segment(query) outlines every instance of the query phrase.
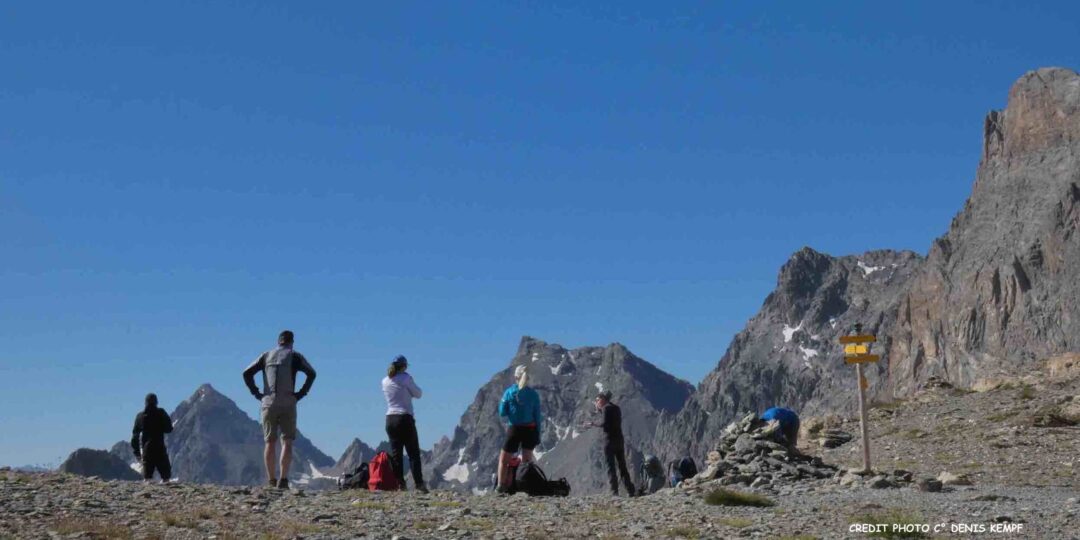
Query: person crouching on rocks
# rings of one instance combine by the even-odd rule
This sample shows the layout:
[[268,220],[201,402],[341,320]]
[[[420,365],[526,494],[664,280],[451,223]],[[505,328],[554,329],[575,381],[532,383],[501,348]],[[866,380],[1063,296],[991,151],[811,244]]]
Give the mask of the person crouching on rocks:
[[789,409],[780,407],[773,407],[768,409],[761,415],[760,419],[766,422],[776,420],[780,425],[780,429],[787,443],[789,450],[795,450],[796,448],[800,425],[800,421],[798,415],[793,411]]
[[171,479],[171,466],[164,439],[165,434],[173,432],[173,427],[170,416],[162,409],[158,407],[158,398],[154,393],[150,393],[145,398],[144,410],[136,415],[131,442],[134,456],[140,460],[144,480],[149,481],[153,479],[154,470],[157,471],[163,484]]
[[528,371],[526,366],[520,364],[515,370],[514,375],[517,382],[506,389],[499,404],[499,415],[505,419],[509,425],[506,439],[500,453],[498,467],[498,493],[507,493],[514,478],[510,478],[508,465],[513,455],[520,449],[523,462],[534,462],[533,449],[539,445],[542,422],[540,399],[538,393],[528,385]]
[[421,455],[413,409],[412,400],[421,398],[422,391],[407,372],[408,362],[405,356],[399,355],[389,366],[387,376],[382,381],[382,389],[388,405],[385,428],[391,447],[391,461],[392,467],[403,489],[405,485],[402,448],[407,452],[416,489],[422,493],[429,493],[423,479]]

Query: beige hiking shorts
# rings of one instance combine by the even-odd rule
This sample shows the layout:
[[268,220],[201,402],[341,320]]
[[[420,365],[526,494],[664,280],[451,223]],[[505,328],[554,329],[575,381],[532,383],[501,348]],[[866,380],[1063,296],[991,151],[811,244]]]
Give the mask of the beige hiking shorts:
[[261,417],[264,439],[267,442],[277,441],[279,430],[282,439],[289,441],[295,440],[297,432],[297,410],[294,405],[293,407],[274,407],[262,408],[261,413]]

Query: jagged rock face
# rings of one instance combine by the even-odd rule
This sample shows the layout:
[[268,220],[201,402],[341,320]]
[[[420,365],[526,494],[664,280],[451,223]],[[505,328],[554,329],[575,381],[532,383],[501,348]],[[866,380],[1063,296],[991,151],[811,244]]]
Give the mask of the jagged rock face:
[[106,451],[81,448],[72,453],[59,467],[59,471],[88,477],[92,476],[107,480],[141,480],[141,475],[137,473],[124,461]]
[[933,375],[966,388],[984,379],[1031,370],[1036,362],[1060,353],[1080,350],[1080,316],[1075,309],[1080,296],[1080,153],[1080,75],[1067,69],[1049,68],[1027,73],[1011,89],[1006,110],[991,112],[986,119],[984,151],[970,199],[952,223],[948,233],[934,242],[926,262],[902,302],[900,319],[891,336],[890,370],[897,394],[908,394]]
[[871,399],[890,399],[912,394],[934,376],[959,387],[976,387],[981,381],[1032,370],[1038,361],[1080,350],[1080,318],[1075,307],[1080,295],[1080,138],[1080,74],[1052,67],[1025,74],[1011,89],[1007,109],[989,113],[984,126],[984,150],[972,194],[946,234],[934,242],[925,261],[910,253],[872,252],[860,257],[833,258],[804,248],[782,268],[778,286],[746,328],[736,336],[723,358],[678,416],[658,429],[658,442],[665,457],[689,455],[700,459],[725,423],[740,410],[762,410],[773,405],[786,405],[805,415],[827,412],[851,412],[856,396],[853,370],[840,362],[836,338],[858,321],[880,338],[875,350],[883,360],[867,367]]
[[[895,323],[900,302],[923,260],[912,252],[876,251],[859,256],[833,257],[805,248],[793,255],[780,271],[776,290],[767,297],[761,310],[734,339],[716,369],[708,375],[680,413],[658,428],[656,437],[660,455],[669,460],[689,455],[700,463],[728,423],[743,411],[761,412],[774,405],[790,407],[802,415],[852,410],[857,399],[854,369],[843,361],[837,338],[850,332],[855,323],[864,324],[864,331],[881,335],[884,342],[876,345],[874,351],[888,350],[887,334]],[[866,367],[872,396],[887,386],[887,352],[881,362]]]
[[[208,384],[204,384],[189,398],[180,404],[171,415],[175,430],[165,438],[172,465],[174,477],[185,482],[222,484],[227,485],[262,485],[265,481],[265,467],[263,463],[263,439],[260,424],[245,413],[229,398],[221,394]],[[319,469],[333,467],[334,461],[316,448],[303,434],[298,434],[294,447],[294,455],[289,477],[299,486],[322,476]],[[127,442],[121,441],[114,446],[110,453],[130,464],[134,457]]]
[[337,476],[352,471],[362,463],[368,462],[373,458],[377,451],[366,444],[356,437],[354,439],[336,463],[331,469],[323,471],[325,474]]
[[498,455],[505,438],[506,425],[496,411],[504,389],[513,383],[513,369],[519,365],[529,366],[529,384],[540,393],[544,418],[540,445],[537,449],[540,464],[550,478],[569,478],[574,494],[606,492],[607,480],[598,430],[580,428],[584,421],[600,421],[592,403],[600,388],[613,391],[616,403],[622,408],[624,433],[633,464],[640,463],[641,450],[651,450],[655,429],[662,415],[672,415],[680,410],[692,390],[691,385],[664,372],[633,354],[619,343],[604,347],[587,347],[570,350],[525,336],[511,364],[484,385],[464,414],[451,439],[437,444],[432,455],[433,483],[443,488],[482,490],[491,488],[496,470]]
[[126,441],[119,441],[109,451],[109,453],[126,463],[135,465],[137,460],[131,447],[130,442]]

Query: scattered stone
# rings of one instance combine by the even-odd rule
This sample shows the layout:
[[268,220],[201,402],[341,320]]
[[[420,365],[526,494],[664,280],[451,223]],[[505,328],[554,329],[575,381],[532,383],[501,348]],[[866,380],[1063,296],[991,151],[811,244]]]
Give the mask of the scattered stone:
[[874,478],[869,482],[868,487],[875,489],[882,489],[895,488],[900,486],[890,481],[886,475],[882,475]]
[[836,429],[830,429],[822,432],[820,437],[818,440],[820,445],[825,448],[835,448],[844,445],[855,438],[852,434]]
[[1045,428],[1052,427],[1069,427],[1077,425],[1080,421],[1080,407],[1072,406],[1068,407],[1056,406],[1047,406],[1038,410],[1033,416],[1032,421],[1032,426]]
[[968,476],[964,474],[957,475],[947,472],[942,472],[937,478],[944,486],[968,486],[972,485],[972,482]]
[[938,480],[930,478],[924,478],[917,482],[917,487],[919,491],[935,493],[942,491],[943,483]]
[[952,389],[954,385],[936,376],[930,376],[927,380],[923,386],[923,388],[928,390],[933,389]]
[[1011,501],[1016,500],[1011,497],[993,494],[988,494],[971,498],[970,501],[977,502],[990,502],[1007,501]]

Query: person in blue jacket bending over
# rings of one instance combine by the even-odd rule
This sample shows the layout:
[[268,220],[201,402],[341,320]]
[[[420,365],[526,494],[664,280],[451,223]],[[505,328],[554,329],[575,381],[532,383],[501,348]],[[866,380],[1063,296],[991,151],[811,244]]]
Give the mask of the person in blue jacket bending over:
[[766,421],[775,420],[779,422],[782,433],[788,443],[789,448],[794,449],[796,445],[799,431],[800,423],[798,415],[793,411],[789,409],[780,407],[772,407],[767,410],[761,415],[761,419]]

